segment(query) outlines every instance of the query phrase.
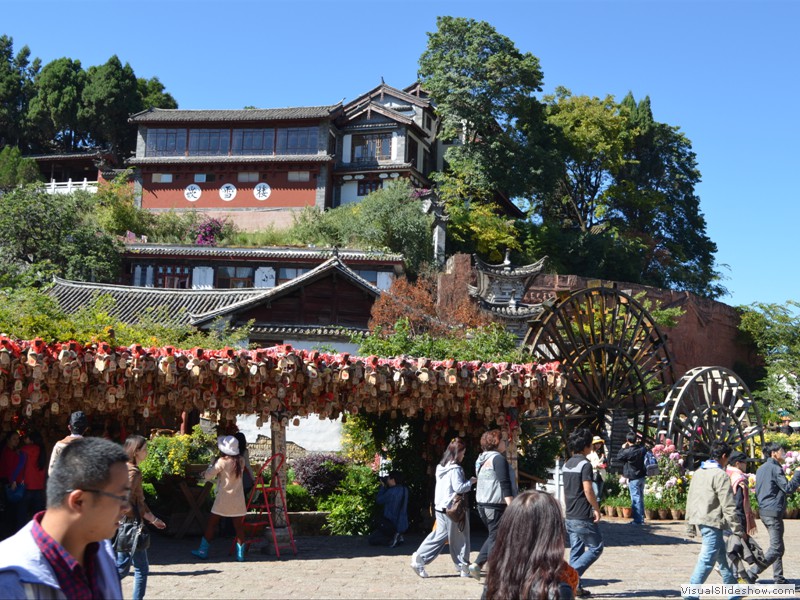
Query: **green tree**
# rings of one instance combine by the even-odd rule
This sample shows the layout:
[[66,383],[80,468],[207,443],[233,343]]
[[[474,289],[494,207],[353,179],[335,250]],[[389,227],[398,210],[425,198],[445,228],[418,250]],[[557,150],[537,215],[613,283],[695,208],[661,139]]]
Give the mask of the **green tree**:
[[179,107],[173,96],[165,91],[165,87],[160,81],[158,77],[153,77],[149,79],[141,78],[137,78],[137,87],[139,95],[141,99],[141,109],[145,110],[152,108],[175,109]]
[[[431,176],[436,181],[438,194],[457,217],[450,227],[458,240],[470,243],[484,254],[497,258],[505,247],[519,248],[509,224],[494,204],[495,194],[502,192],[511,197],[527,196],[546,185],[553,154],[541,105],[534,95],[541,90],[543,75],[537,58],[531,54],[520,52],[509,38],[500,34],[486,22],[448,16],[437,18],[437,32],[429,33],[427,47],[419,61],[419,78],[436,105],[437,114],[441,117],[441,138],[452,142],[445,152],[446,169]],[[478,213],[476,207],[487,204],[491,209]],[[473,224],[468,221],[474,215],[481,224]]]
[[75,151],[84,141],[85,134],[80,125],[79,113],[81,109],[82,95],[86,81],[86,74],[79,61],[64,57],[52,61],[44,66],[35,79],[36,94],[30,101],[28,117],[32,124],[40,130],[44,143],[50,143],[54,149],[66,152]]
[[423,212],[421,200],[415,198],[410,183],[403,181],[397,181],[382,189],[369,194],[362,202],[344,205],[322,213],[313,209],[301,212],[292,230],[292,235],[304,243],[342,247],[354,247],[403,253],[406,260],[408,272],[417,273],[421,265],[432,258],[432,241],[431,234],[432,218]]
[[137,207],[133,189],[130,183],[130,169],[117,175],[113,181],[101,183],[96,195],[96,206],[95,217],[102,231],[121,236],[128,232],[132,232],[138,235],[150,235],[158,218],[155,214]]
[[70,195],[51,195],[33,187],[15,189],[0,198],[0,248],[7,261],[16,266],[16,270],[5,273],[6,283],[38,265],[49,265],[58,274],[68,278],[101,281],[115,281],[120,263],[120,245],[113,236],[99,230],[93,217],[96,200],[92,194],[78,192]]
[[649,96],[637,103],[630,92],[621,103],[629,117],[629,127],[635,133],[628,155],[629,160],[617,174],[613,204],[620,228],[625,227],[629,235],[638,239],[643,249],[638,266],[642,283],[671,289],[677,287],[708,297],[718,297],[728,292],[719,283],[720,275],[715,269],[714,255],[718,249],[706,234],[706,221],[700,209],[700,200],[694,189],[700,181],[700,174],[691,143],[678,127],[656,122],[653,118]]
[[30,60],[30,50],[26,45],[14,56],[13,51],[13,38],[2,34],[0,38],[0,145],[27,146],[29,133],[27,117],[28,106],[33,93],[33,81],[42,66],[39,59]]
[[42,179],[38,166],[34,160],[22,158],[20,151],[17,147],[5,146],[0,152],[0,191],[7,191],[18,186],[36,182]]
[[800,371],[800,302],[790,301],[784,304],[755,303],[747,307],[743,307],[739,329],[751,338],[765,364],[765,375],[758,384],[753,393],[767,413],[775,413],[781,409],[797,410],[798,406],[797,390]]
[[127,121],[130,115],[142,110],[142,102],[136,77],[131,66],[126,62],[124,66],[115,54],[103,65],[90,67],[87,72],[87,81],[81,97],[80,117],[86,125],[91,141],[97,145],[105,146],[121,161],[135,149],[136,130]]
[[654,122],[648,98],[637,104],[630,95],[619,105],[610,96],[603,99],[572,95],[567,89],[559,88],[556,94],[547,98],[549,123],[556,128],[564,163],[556,188],[538,198],[536,207],[542,220],[527,230],[533,239],[527,246],[533,256],[549,255],[552,266],[556,271],[691,291],[703,296],[716,297],[726,293],[714,264],[716,247],[706,234],[706,225],[694,188],[700,177],[690,143],[678,128]]

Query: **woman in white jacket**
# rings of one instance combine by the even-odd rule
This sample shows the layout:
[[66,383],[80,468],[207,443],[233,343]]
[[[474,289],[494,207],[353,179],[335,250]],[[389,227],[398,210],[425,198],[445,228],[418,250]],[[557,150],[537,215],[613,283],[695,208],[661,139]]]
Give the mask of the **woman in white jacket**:
[[461,577],[469,577],[468,569],[470,554],[470,536],[469,517],[462,532],[457,525],[444,513],[450,506],[456,494],[468,493],[476,481],[475,477],[467,480],[460,464],[463,459],[466,447],[461,438],[454,438],[448,446],[436,470],[436,480],[434,505],[436,521],[436,527],[425,539],[411,558],[411,567],[417,575],[423,578],[429,577],[424,567],[434,560],[442,550],[446,542],[449,543],[450,555]]

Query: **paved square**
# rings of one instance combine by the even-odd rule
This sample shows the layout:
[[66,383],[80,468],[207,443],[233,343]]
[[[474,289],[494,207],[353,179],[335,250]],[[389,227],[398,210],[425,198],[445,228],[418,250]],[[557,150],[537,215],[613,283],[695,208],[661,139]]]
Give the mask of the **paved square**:
[[[288,553],[279,558],[256,551],[250,553],[245,563],[238,563],[228,553],[232,539],[217,539],[212,545],[209,560],[196,560],[189,552],[197,546],[198,538],[173,539],[155,535],[149,553],[151,565],[146,598],[234,599],[261,598],[346,599],[437,598],[480,599],[483,586],[474,580],[457,576],[447,550],[427,567],[430,578],[422,580],[409,567],[410,555],[425,536],[407,535],[405,544],[395,549],[369,547],[364,539],[339,536],[297,537],[298,555]],[[683,521],[654,521],[642,528],[630,525],[625,520],[604,519],[601,524],[606,546],[603,554],[587,573],[583,583],[596,598],[679,598],[679,585],[688,583],[700,549],[699,542],[684,542],[686,526]],[[788,520],[786,524],[784,568],[788,579],[800,581],[800,520]],[[766,549],[768,538],[764,526],[759,522],[758,542]],[[130,576],[123,581],[124,597],[131,598],[133,580]],[[472,538],[473,559],[485,536],[476,534]],[[767,570],[760,583],[771,583],[771,570]],[[709,584],[722,582],[715,571],[709,578]]]

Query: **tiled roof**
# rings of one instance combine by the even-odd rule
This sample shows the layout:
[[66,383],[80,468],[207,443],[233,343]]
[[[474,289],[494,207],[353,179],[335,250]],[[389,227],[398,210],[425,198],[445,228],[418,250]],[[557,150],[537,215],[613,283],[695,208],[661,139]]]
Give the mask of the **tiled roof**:
[[373,102],[356,107],[352,110],[346,111],[345,115],[348,120],[352,120],[368,112],[374,112],[396,121],[409,125],[414,123],[413,119],[399,112],[395,107],[391,107],[372,101]]
[[268,324],[264,325],[254,325],[250,330],[250,334],[261,335],[277,335],[285,338],[289,336],[306,338],[313,337],[321,337],[330,338],[339,337],[345,339],[349,339],[352,335],[369,332],[367,329],[352,327],[332,327],[301,325],[285,325],[279,324],[273,325]]
[[132,115],[128,120],[132,123],[142,124],[153,123],[208,122],[238,122],[292,120],[321,119],[330,117],[341,108],[341,103],[333,105],[325,106],[276,108],[266,109],[210,110],[163,109],[154,108]]
[[206,290],[182,290],[150,288],[80,282],[54,278],[54,285],[47,293],[54,297],[65,312],[73,314],[101,296],[110,295],[116,302],[110,313],[124,322],[137,323],[144,314],[151,313],[155,320],[162,324],[199,325],[235,311],[245,309],[269,298],[274,298],[325,275],[329,271],[334,270],[377,297],[381,294],[380,290],[359,276],[342,262],[339,257],[334,256],[306,273],[273,288],[224,289]]
[[337,255],[307,272],[276,287],[261,291],[260,295],[242,299],[238,302],[217,308],[201,314],[193,314],[191,324],[199,325],[211,321],[220,316],[248,308],[268,298],[277,297],[288,291],[301,286],[321,277],[334,269],[357,285],[364,288],[376,297],[381,296],[381,291],[346,266]]
[[346,165],[339,163],[335,168],[335,173],[338,174],[350,172],[388,171],[399,170],[405,170],[413,167],[412,163],[405,163],[377,164],[361,164],[353,165],[351,162]]
[[493,264],[486,263],[476,255],[474,255],[476,269],[480,272],[485,273],[499,279],[517,279],[526,278],[537,275],[542,271],[547,257],[541,259],[528,265],[518,266],[513,266],[509,263]]
[[515,320],[523,320],[536,318],[540,316],[544,310],[541,304],[535,304],[531,305],[523,304],[518,304],[514,306],[507,303],[495,303],[489,302],[481,298],[479,301],[480,308],[495,315],[504,319]]
[[125,244],[125,253],[129,255],[210,257],[218,258],[233,257],[237,258],[276,259],[327,260],[337,254],[345,263],[374,262],[401,263],[404,257],[399,254],[349,249],[276,247],[260,248],[220,247],[176,245],[142,244]]
[[331,162],[334,157],[327,154],[313,154],[311,155],[268,155],[246,156],[164,156],[142,157],[131,157],[126,162],[131,165],[138,165],[183,164],[203,164],[214,163],[218,164],[227,163],[276,163],[299,162]]
[[100,296],[109,295],[114,299],[115,305],[110,311],[112,315],[127,323],[136,323],[146,312],[164,310],[164,315],[154,315],[160,322],[168,324],[190,324],[192,314],[205,313],[240,302],[244,299],[263,294],[264,289],[186,290],[163,289],[91,283],[65,280],[55,277],[53,286],[47,293],[56,299],[63,310],[68,313],[74,313],[88,305]]
[[40,162],[56,160],[91,158],[98,158],[102,156],[100,149],[88,152],[75,152],[71,153],[49,154],[26,155],[24,158],[32,159]]
[[382,83],[371,90],[361,95],[350,102],[345,106],[349,109],[359,104],[369,97],[379,95],[381,91],[388,95],[394,96],[398,98],[419,106],[430,106],[430,100],[413,95],[407,92]]

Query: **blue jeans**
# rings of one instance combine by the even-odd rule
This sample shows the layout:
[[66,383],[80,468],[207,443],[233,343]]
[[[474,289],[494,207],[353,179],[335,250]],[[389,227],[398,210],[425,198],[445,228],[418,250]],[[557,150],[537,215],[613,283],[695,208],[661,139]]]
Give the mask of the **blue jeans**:
[[118,573],[121,579],[128,575],[132,563],[134,570],[134,575],[133,600],[142,600],[145,594],[148,572],[149,574],[149,564],[146,550],[139,550],[132,554],[126,553],[117,553],[117,557],[116,561]]
[[644,491],[645,478],[640,478],[638,479],[630,480],[628,484],[631,499],[633,516],[633,521],[638,524],[644,524],[644,498],[643,489]]
[[603,550],[603,539],[599,529],[599,525],[588,519],[566,519],[566,527],[570,542],[570,555],[569,564],[581,575],[599,558]]
[[[695,569],[690,579],[691,584],[704,584],[715,565],[719,566],[720,573],[724,584],[737,584],[737,579],[727,562],[726,547],[722,529],[712,527],[704,525],[699,525],[702,538],[702,546]],[[732,596],[730,600],[739,600],[741,596]],[[686,597],[692,600],[697,597]]]

